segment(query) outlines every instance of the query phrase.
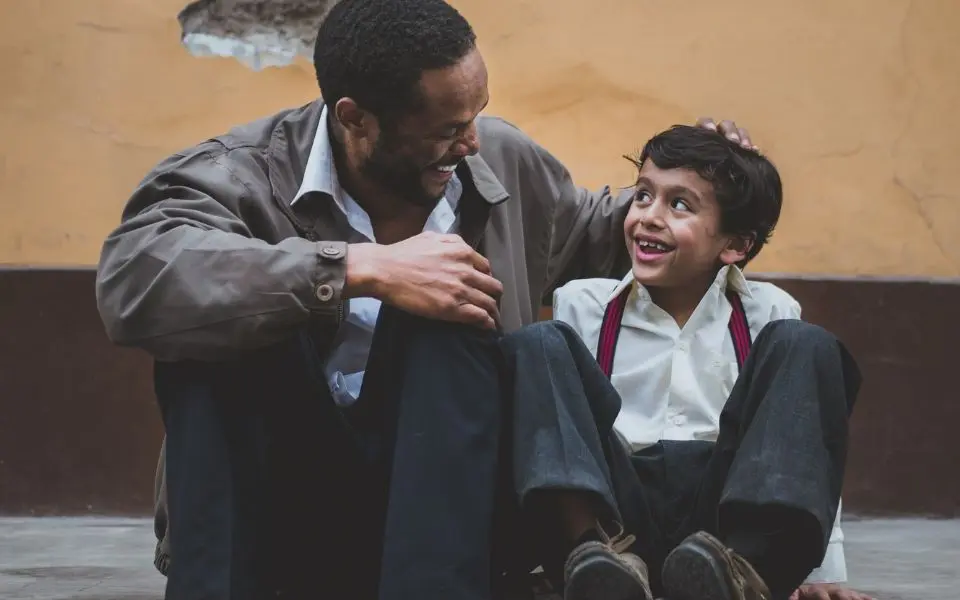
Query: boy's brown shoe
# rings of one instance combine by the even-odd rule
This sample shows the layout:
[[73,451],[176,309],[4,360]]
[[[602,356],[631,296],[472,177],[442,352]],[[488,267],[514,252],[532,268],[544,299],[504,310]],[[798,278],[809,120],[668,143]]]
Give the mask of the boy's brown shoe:
[[564,600],[652,600],[649,582],[648,568],[642,559],[635,555],[626,551],[636,539],[633,535],[625,536],[621,534],[611,538],[601,531],[602,541],[587,541],[576,547],[567,558],[564,569]]
[[702,531],[689,536],[666,557],[662,572],[665,595],[672,600],[770,600],[771,596],[768,587],[749,562],[708,533]]

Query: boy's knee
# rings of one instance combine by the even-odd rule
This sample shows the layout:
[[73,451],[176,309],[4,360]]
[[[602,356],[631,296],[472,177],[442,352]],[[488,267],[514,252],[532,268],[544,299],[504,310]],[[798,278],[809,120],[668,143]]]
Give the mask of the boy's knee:
[[816,364],[824,364],[835,365],[843,376],[848,396],[852,398],[857,395],[861,382],[861,374],[857,361],[841,341],[832,333],[817,325],[797,319],[775,320],[767,324],[756,338],[754,348],[763,347],[766,354],[783,358],[789,355],[797,355],[807,357]]
[[580,342],[578,335],[571,326],[564,322],[556,320],[534,322],[504,336],[502,342],[505,348],[512,349],[517,349],[525,347],[534,347],[548,350],[552,348],[569,348],[570,344]]
[[758,345],[765,343],[785,344],[793,347],[800,346],[806,348],[836,348],[839,342],[835,335],[820,326],[798,319],[783,319],[769,322],[762,330],[753,344]]

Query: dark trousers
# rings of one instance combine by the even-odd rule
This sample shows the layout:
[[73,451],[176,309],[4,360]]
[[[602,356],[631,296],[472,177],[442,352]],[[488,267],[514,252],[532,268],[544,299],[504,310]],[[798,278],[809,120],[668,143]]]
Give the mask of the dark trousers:
[[333,404],[314,345],[307,334],[227,363],[157,363],[154,382],[166,428],[167,484],[171,555],[167,599],[344,598],[486,600],[499,594],[504,572],[528,570],[540,562],[520,506],[529,491],[541,488],[590,490],[609,514],[617,512],[606,450],[620,402],[573,331],[563,324],[540,323],[506,335],[417,318],[384,306],[377,325],[360,400],[346,411]]
[[[659,573],[666,554],[689,534],[699,530],[711,532],[749,558],[778,599],[787,597],[822,562],[836,515],[844,476],[849,420],[860,385],[860,372],[853,358],[833,335],[814,325],[796,320],[770,322],[759,334],[720,417],[720,431],[716,443],[697,441],[664,441],[631,455],[622,443],[614,457],[613,468],[618,500],[629,531],[638,537],[633,550],[649,564],[655,592],[659,591]],[[747,533],[766,538],[760,556],[750,556],[756,546],[737,549],[735,542]]]
[[[558,558],[525,505],[534,490],[568,489],[592,492],[602,517],[622,522],[639,537],[636,548],[654,570],[684,531],[697,527],[725,533],[739,527],[737,520],[723,515],[759,506],[788,506],[812,529],[816,547],[784,562],[808,572],[821,560],[839,499],[846,440],[846,418],[859,382],[852,361],[832,335],[802,323],[770,326],[759,338],[722,417],[720,440],[710,452],[666,452],[643,469],[644,461],[630,458],[612,431],[621,400],[574,331],[560,322],[538,323],[506,336],[412,317],[385,306],[378,323],[360,401],[346,411],[333,405],[316,350],[307,334],[232,362],[156,364],[156,388],[167,431],[167,482],[172,560],[168,577],[168,600],[306,597],[487,599],[499,594],[503,577]],[[674,506],[674,487],[690,500]]]

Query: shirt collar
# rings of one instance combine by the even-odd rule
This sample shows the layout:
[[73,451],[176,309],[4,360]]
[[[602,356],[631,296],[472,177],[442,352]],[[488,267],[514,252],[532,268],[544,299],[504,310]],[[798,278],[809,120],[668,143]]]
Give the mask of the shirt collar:
[[[308,157],[300,187],[290,205],[296,204],[307,193],[318,192],[331,196],[342,212],[347,212],[351,201],[339,183],[332,147],[330,143],[327,106],[323,105],[314,140]],[[507,199],[509,196],[486,162],[478,156],[468,156],[465,160],[478,193],[491,204],[497,204]],[[448,185],[445,197],[451,208],[456,212],[463,189],[463,185],[455,172]]]
[[321,192],[333,198],[341,210],[345,210],[342,194],[336,171],[332,148],[329,139],[329,134],[327,118],[329,113],[325,104],[322,109],[314,140],[307,161],[302,182],[298,191],[290,205],[296,204],[306,194],[314,192]]
[[[735,265],[726,265],[719,270],[712,285],[718,287],[721,294],[725,294],[727,286],[745,297],[752,297],[747,280],[740,268]],[[629,286],[633,286],[634,291],[641,294],[645,299],[650,297],[645,287],[635,282],[631,271],[624,276],[607,299],[606,304],[610,303],[617,297]]]

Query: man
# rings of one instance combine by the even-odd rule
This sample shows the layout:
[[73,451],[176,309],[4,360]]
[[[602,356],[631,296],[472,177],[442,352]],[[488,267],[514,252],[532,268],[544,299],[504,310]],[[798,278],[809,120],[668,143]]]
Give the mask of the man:
[[[158,531],[169,550],[157,563],[168,568],[168,599],[344,596],[488,598],[493,575],[508,569],[499,550],[519,537],[503,523],[518,523],[512,506],[518,495],[543,509],[543,532],[558,531],[565,551],[597,536],[607,549],[615,542],[593,524],[617,520],[611,499],[598,497],[590,482],[576,482],[577,460],[601,460],[596,428],[609,428],[618,406],[588,407],[582,393],[579,417],[565,415],[548,388],[570,373],[550,373],[549,331],[514,333],[535,320],[542,300],[559,282],[622,272],[630,262],[616,236],[632,194],[577,189],[562,164],[511,125],[479,115],[487,103],[487,73],[469,24],[443,0],[343,0],[332,9],[318,33],[314,61],[323,100],[243,126],[164,160],[141,183],[103,247],[96,294],[106,329],[116,343],[143,348],[156,358],[155,386],[167,433]],[[748,135],[728,122],[718,129],[750,146]],[[584,453],[568,446],[568,435],[586,437]],[[520,449],[500,441],[535,432]],[[536,494],[557,485],[573,494]]]

